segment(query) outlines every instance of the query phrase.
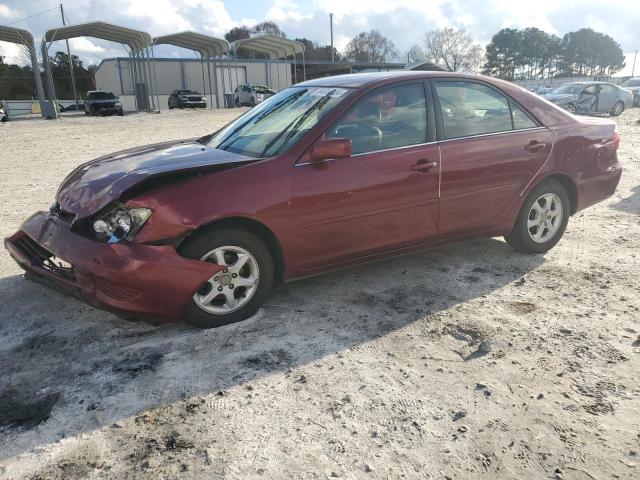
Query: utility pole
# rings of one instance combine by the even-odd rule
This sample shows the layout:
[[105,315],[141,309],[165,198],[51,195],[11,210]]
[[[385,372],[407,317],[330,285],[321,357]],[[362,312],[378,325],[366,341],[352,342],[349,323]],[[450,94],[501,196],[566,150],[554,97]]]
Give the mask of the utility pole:
[[333,29],[333,15],[334,14],[330,13],[330,27],[331,47],[331,62],[334,62],[334,48]]
[[637,60],[638,49],[636,49],[634,57],[633,65],[632,70],[632,76],[633,78],[635,74],[636,58]]
[[[77,93],[74,72],[72,57],[70,50],[69,41],[70,40],[66,39],[66,44],[68,56],[69,66],[71,78],[72,86],[73,93],[76,106],[76,112],[79,107],[79,101]],[[62,2],[60,5],[60,9],[62,20],[63,26],[67,26],[66,25],[64,13]]]

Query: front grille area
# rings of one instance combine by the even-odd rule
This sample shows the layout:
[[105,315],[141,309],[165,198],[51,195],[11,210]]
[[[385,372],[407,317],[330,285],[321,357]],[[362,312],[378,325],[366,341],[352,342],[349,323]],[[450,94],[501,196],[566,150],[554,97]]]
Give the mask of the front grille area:
[[95,285],[98,290],[112,298],[123,301],[132,299],[139,294],[139,291],[116,282],[111,281],[101,277],[94,276]]
[[16,247],[20,249],[31,262],[32,266],[40,267],[59,276],[65,280],[70,281],[75,283],[76,279],[73,267],[62,260],[57,258],[51,253],[35,242],[29,237],[24,235],[15,242]]

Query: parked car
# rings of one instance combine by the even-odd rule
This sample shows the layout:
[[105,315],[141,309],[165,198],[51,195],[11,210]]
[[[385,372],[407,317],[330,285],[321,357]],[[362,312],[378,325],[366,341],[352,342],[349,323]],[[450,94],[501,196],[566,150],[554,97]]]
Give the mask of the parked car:
[[123,108],[117,96],[108,91],[97,90],[95,91],[88,91],[84,103],[84,110],[86,115],[109,115],[116,114],[121,116],[124,115]]
[[9,119],[8,115],[4,107],[4,105],[1,101],[0,104],[0,122],[3,123],[7,122]]
[[241,84],[234,90],[234,102],[236,106],[242,106],[246,105],[250,106],[254,106],[262,102],[268,98],[276,94],[276,91],[262,85],[246,84]]
[[545,95],[553,91],[554,89],[553,87],[547,86],[540,86],[536,89],[535,93],[536,93],[539,95]]
[[573,114],[581,114],[585,115],[603,113],[607,113],[613,116],[618,116],[627,108],[631,108],[633,104],[633,96],[627,91],[613,84],[602,82],[575,82],[564,84],[542,97],[552,102]]
[[201,94],[193,90],[184,89],[180,90],[175,90],[169,95],[168,104],[169,109],[178,108],[207,108],[207,103],[206,98]]
[[616,153],[621,139],[615,122],[606,119],[574,116],[512,83],[490,78],[446,72],[411,71],[334,76],[308,81],[285,89],[216,132],[196,140],[170,141],[111,154],[75,168],[61,184],[50,211],[34,213],[4,245],[30,278],[71,293],[93,305],[126,315],[170,320],[182,318],[204,329],[246,319],[263,304],[275,282],[285,282],[346,266],[472,238],[502,235],[516,251],[541,254],[560,242],[570,216],[614,194],[622,172]]
[[633,106],[640,106],[640,78],[631,78],[623,83],[620,87],[632,93],[634,99]]

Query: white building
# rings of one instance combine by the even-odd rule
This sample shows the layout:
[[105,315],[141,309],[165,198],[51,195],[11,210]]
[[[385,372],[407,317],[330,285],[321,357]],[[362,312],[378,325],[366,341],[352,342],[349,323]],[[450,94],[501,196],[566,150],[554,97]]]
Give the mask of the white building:
[[[292,77],[292,61],[242,60],[235,61],[219,60],[211,60],[209,69],[211,81],[211,90],[207,70],[207,64],[196,58],[163,58],[148,61],[143,71],[152,77],[150,84],[157,85],[157,92],[152,91],[153,96],[157,96],[160,109],[168,108],[168,97],[174,89],[190,89],[206,95],[209,106],[224,108],[224,93],[232,93],[238,84],[248,83],[265,85],[278,91],[287,87],[294,83]],[[128,57],[108,58],[101,62],[95,73],[96,89],[111,91],[120,98],[126,111],[135,111],[135,106],[130,61]]]

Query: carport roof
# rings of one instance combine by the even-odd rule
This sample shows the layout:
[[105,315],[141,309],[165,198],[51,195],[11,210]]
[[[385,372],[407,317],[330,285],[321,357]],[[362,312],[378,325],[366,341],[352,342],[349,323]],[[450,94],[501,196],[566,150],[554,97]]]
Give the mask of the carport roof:
[[128,45],[134,53],[151,45],[151,37],[148,33],[103,22],[97,21],[54,28],[49,30],[45,33],[44,38],[47,42],[85,36],[92,37]]
[[32,34],[28,31],[23,29],[7,26],[0,26],[0,41],[3,41],[18,44],[25,45],[30,48],[34,48],[34,42]]
[[176,46],[196,51],[205,57],[209,58],[224,54],[229,51],[229,44],[226,40],[190,31],[186,31],[177,33],[153,38],[154,45],[167,44]]
[[304,45],[300,42],[287,39],[282,37],[266,35],[264,36],[259,36],[237,40],[231,43],[231,50],[236,53],[239,48],[243,48],[267,55],[269,59],[275,59],[292,55],[304,52]]

